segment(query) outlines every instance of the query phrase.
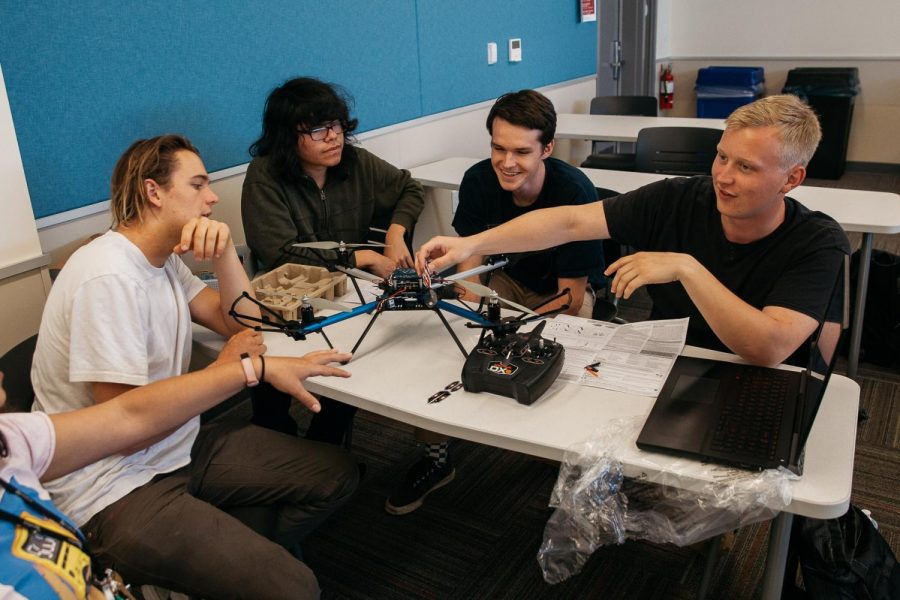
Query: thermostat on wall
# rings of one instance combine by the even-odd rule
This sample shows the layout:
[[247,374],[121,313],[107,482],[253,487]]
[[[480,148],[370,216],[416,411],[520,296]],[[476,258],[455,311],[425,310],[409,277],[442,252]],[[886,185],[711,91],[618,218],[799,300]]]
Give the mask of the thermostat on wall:
[[509,62],[518,62],[522,60],[522,55],[521,38],[510,38],[509,41]]

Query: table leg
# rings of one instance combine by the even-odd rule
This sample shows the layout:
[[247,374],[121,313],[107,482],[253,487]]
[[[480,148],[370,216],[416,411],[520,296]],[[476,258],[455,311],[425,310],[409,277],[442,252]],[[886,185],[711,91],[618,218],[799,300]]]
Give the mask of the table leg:
[[772,521],[770,529],[768,552],[763,580],[762,600],[777,600],[781,599],[785,567],[788,551],[793,515],[786,512],[782,512]]
[[860,347],[866,298],[867,288],[874,237],[874,233],[863,233],[860,251],[860,259],[857,283],[855,306],[852,321],[847,373],[848,377],[852,379],[856,379]]

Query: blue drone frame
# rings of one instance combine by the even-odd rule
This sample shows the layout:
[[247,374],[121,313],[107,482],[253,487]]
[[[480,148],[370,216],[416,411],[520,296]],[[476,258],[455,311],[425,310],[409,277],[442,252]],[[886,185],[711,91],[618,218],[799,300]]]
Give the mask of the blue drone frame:
[[[333,302],[304,297],[301,302],[300,320],[287,320],[261,303],[246,292],[237,298],[228,312],[236,321],[257,331],[281,332],[296,340],[305,340],[307,335],[317,333],[322,335],[329,347],[333,347],[324,330],[329,326],[363,314],[372,314],[372,318],[350,352],[355,353],[377,318],[383,311],[404,310],[431,310],[435,312],[464,356],[469,355],[441,311],[446,311],[471,321],[467,326],[483,329],[482,338],[488,330],[498,335],[514,331],[523,323],[568,309],[568,305],[540,315],[525,307],[501,298],[491,288],[463,280],[464,278],[501,268],[509,262],[505,257],[490,258],[487,264],[443,278],[432,278],[427,274],[419,274],[412,268],[397,268],[386,280],[357,269],[335,264],[336,269],[347,274],[355,284],[355,277],[374,281],[384,292],[375,300],[350,309]],[[486,310],[474,310],[452,304],[439,297],[438,290],[454,284],[459,284],[488,299]],[[259,318],[238,313],[234,308],[244,298],[258,305],[263,315]],[[501,318],[500,306],[501,302],[523,312],[519,318]],[[314,303],[340,310],[336,315],[324,317],[314,315]],[[355,286],[362,302],[362,295],[359,288]],[[567,290],[554,299],[566,294]]]

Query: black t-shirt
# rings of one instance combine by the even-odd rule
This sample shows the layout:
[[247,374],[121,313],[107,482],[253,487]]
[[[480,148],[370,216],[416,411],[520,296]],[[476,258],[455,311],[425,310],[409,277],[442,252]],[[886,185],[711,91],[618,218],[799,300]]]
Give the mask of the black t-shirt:
[[[565,205],[587,204],[596,200],[596,190],[588,178],[578,169],[560,160],[551,157],[544,160],[545,180],[539,196],[533,204],[527,207],[516,207],[511,192],[503,190],[489,160],[480,161],[466,172],[459,191],[459,203],[452,225],[460,236],[472,235],[506,222],[530,211]],[[546,294],[557,292],[559,278],[576,278],[588,276],[604,268],[601,240],[568,243],[543,252],[525,255],[505,270],[508,275],[534,292]]]
[[[725,238],[711,177],[703,176],[688,178],[670,178],[605,201],[604,210],[610,234],[613,239],[641,251],[677,252],[692,255],[733,293],[754,307],[779,306],[800,312],[822,321],[845,255],[849,253],[849,242],[838,224],[826,214],[811,211],[791,198],[785,198],[785,220],[776,230],[764,238],[748,244],[732,243]],[[679,282],[647,286],[653,302],[652,319],[661,319],[690,317],[687,344],[727,351],[703,318]]]

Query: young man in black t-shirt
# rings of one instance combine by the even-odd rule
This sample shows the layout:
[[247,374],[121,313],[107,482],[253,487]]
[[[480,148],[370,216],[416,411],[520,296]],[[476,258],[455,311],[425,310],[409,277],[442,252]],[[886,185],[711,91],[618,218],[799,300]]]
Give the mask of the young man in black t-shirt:
[[[532,89],[501,95],[489,113],[486,124],[491,137],[491,158],[478,163],[467,171],[462,182],[453,226],[460,235],[469,235],[483,231],[535,210],[562,205],[587,205],[596,200],[596,191],[588,178],[578,169],[551,157],[556,126],[556,113],[549,99]],[[524,257],[502,271],[491,272],[490,286],[502,297],[530,308],[541,306],[541,311],[548,311],[569,303],[568,314],[577,314],[583,303],[588,275],[603,267],[602,243],[597,239],[564,243],[547,251]],[[416,438],[425,445],[425,456],[411,467],[404,480],[387,499],[385,509],[392,514],[406,514],[418,508],[427,494],[449,483],[456,474],[449,458],[448,437],[417,429]],[[472,255],[459,266],[463,270],[481,265],[484,259],[482,255]],[[567,288],[571,294],[551,302],[546,302]],[[467,293],[467,299],[478,302],[478,298]]]
[[764,98],[739,108],[728,117],[710,177],[672,178],[618,197],[581,207],[561,207],[530,213],[489,231],[465,238],[436,238],[423,245],[417,256],[418,267],[440,270],[475,255],[540,249],[578,240],[613,238],[638,250],[606,267],[606,275],[613,276],[612,291],[625,299],[646,284],[654,300],[654,317],[691,317],[687,342],[710,347],[726,348],[754,364],[773,365],[787,360],[824,319],[830,291],[850,245],[837,223],[825,214],[810,211],[786,195],[805,180],[807,164],[821,139],[821,130],[814,112],[795,96],[781,95]]
[[[486,125],[491,137],[491,157],[474,165],[465,174],[459,192],[459,203],[453,221],[454,230],[461,236],[473,235],[535,210],[564,205],[584,205],[595,201],[597,197],[593,183],[578,169],[552,156],[557,115],[550,100],[535,90],[522,90],[501,96],[490,110]],[[603,266],[602,243],[598,239],[566,243],[542,252],[525,256],[503,270],[492,274],[490,285],[500,296],[533,308],[566,289],[572,293],[571,303],[566,296],[542,307],[542,312],[569,303],[568,314],[577,315],[583,303],[588,276]],[[476,254],[459,265],[459,271],[482,265],[484,257]]]

